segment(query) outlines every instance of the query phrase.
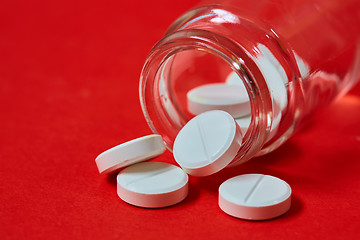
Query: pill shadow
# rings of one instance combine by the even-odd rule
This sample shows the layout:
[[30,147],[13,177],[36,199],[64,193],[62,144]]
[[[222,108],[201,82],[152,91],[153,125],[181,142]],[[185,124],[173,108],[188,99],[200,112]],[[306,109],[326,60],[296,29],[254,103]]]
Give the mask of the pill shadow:
[[293,194],[292,193],[291,200],[291,206],[289,210],[284,214],[276,218],[289,219],[293,218],[297,216],[298,216],[300,212],[301,212],[303,208],[303,204],[299,197],[297,195]]
[[111,185],[116,187],[117,183],[116,176],[117,178],[118,172],[116,171],[110,174],[106,175],[106,181]]
[[283,166],[291,166],[294,162],[295,161],[301,159],[302,155],[303,155],[302,150],[301,148],[290,139],[289,140],[278,148],[274,150],[274,151],[264,155],[250,160],[242,165],[236,166],[237,167],[241,167],[241,166],[245,167],[249,169],[254,169],[264,168],[268,166],[272,166],[276,165]]
[[184,205],[190,204],[195,201],[197,200],[200,195],[200,194],[202,187],[199,185],[198,180],[197,178],[190,176],[189,177],[189,191],[187,196],[184,201],[179,204]]

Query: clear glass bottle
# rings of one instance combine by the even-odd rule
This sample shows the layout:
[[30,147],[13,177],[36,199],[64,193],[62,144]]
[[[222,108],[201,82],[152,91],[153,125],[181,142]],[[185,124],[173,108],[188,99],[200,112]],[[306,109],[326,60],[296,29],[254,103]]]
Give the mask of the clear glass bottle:
[[162,135],[167,147],[171,150],[177,133],[194,115],[189,112],[186,105],[186,95],[189,90],[206,83],[225,82],[230,73],[235,74],[244,84],[250,99],[251,109],[251,120],[248,130],[244,133],[242,146],[232,164],[241,163],[251,158],[274,150],[287,140],[308,116],[344,94],[360,79],[360,0],[266,0],[262,1],[236,0],[208,1],[187,12],[171,25],[164,38],[156,44],[149,54],[142,71],[140,85],[140,100],[144,114],[149,125],[154,132]]

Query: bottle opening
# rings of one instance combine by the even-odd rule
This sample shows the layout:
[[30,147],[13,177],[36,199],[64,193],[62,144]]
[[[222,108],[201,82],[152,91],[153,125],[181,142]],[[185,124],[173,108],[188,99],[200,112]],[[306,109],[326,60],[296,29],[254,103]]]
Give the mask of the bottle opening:
[[162,65],[156,76],[156,78],[159,83],[159,96],[161,106],[165,111],[175,128],[179,129],[189,120],[200,113],[211,110],[223,110],[228,112],[235,118],[251,117],[251,112],[248,94],[242,80],[224,60],[204,50],[186,50],[175,54],[168,58]]
[[251,122],[251,113],[250,100],[245,86],[243,82],[242,76],[237,75],[230,65],[220,57],[202,49],[189,49],[173,54],[164,61],[159,68],[155,76],[154,84],[158,86],[158,90],[155,94],[154,104],[157,104],[158,113],[163,120],[163,126],[167,126],[177,133],[190,119],[203,112],[213,110],[223,110],[231,114],[241,127],[244,136]]
[[164,39],[154,47],[147,60],[142,72],[140,84],[140,99],[145,117],[153,132],[161,135],[169,150],[171,150],[177,134],[184,125],[191,119],[202,112],[213,110],[224,110],[231,114],[240,126],[243,133],[242,146],[235,161],[240,160],[247,160],[245,155],[252,157],[254,153],[259,151],[267,138],[267,131],[270,126],[269,117],[272,113],[272,106],[271,95],[264,77],[255,62],[244,50],[235,45],[230,41],[208,32],[194,30],[190,33],[186,31],[176,33]]

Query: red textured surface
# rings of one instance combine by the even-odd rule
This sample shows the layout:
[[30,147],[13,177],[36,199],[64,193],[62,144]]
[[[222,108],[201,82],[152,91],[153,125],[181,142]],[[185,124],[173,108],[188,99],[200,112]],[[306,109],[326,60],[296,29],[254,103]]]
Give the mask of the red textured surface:
[[[0,164],[0,239],[245,239],[355,239],[360,236],[360,124],[360,86],[355,87],[348,95],[316,116],[310,124],[278,150],[266,156],[255,159],[239,167],[226,170],[210,177],[190,179],[190,193],[185,201],[173,207],[155,210],[137,208],[122,202],[116,195],[115,175],[107,177],[99,176],[94,161],[95,157],[104,150],[125,141],[151,133],[143,118],[138,99],[138,78],[147,53],[174,19],[193,5],[195,1],[180,0],[170,1],[123,1],[78,2],[72,1],[1,1],[0,6]],[[217,190],[220,183],[237,174],[253,172],[269,174],[285,179],[293,188],[293,205],[286,215],[270,221],[251,222],[235,219],[222,212],[217,205]],[[156,159],[168,162],[174,162],[170,152]]]

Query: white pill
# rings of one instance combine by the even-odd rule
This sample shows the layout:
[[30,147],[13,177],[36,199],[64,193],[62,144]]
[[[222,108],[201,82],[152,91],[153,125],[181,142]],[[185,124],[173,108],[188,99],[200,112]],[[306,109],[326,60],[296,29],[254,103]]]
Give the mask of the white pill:
[[227,77],[225,81],[227,83],[225,84],[234,85],[239,85],[241,86],[246,90],[242,80],[241,79],[235,72],[231,72]]
[[289,210],[291,203],[291,188],[286,182],[278,178],[272,176],[259,174],[247,174],[234,177],[222,183],[219,188],[219,206],[224,212],[232,216],[239,218],[251,220],[262,220],[274,218],[283,214]]
[[120,172],[117,177],[117,194],[121,199],[130,204],[141,207],[152,208],[166,207],[167,206],[173,205],[185,199],[188,193],[188,176],[181,168],[167,163],[159,162],[142,162],[128,167]]
[[187,93],[188,107],[189,112],[195,115],[208,111],[213,110],[222,110],[227,112],[234,117],[239,117],[247,115],[250,113],[250,103],[248,95],[246,90],[243,85],[231,85],[223,83],[215,83],[211,84],[207,84],[199,86],[191,90]]
[[144,161],[157,156],[161,154],[165,151],[165,147],[162,139],[160,135],[154,134],[135,139],[112,148],[102,153],[97,157],[95,161],[97,165],[98,169],[101,174],[107,174],[119,169],[141,161]]
[[[287,95],[287,90],[286,86],[288,85],[288,79],[286,74],[280,63],[276,59],[273,55],[266,54],[264,55],[259,55],[254,59],[266,82],[272,98],[274,103],[275,101],[279,106],[281,111],[286,108],[288,102]],[[260,44],[259,47],[260,49]]]
[[212,110],[198,115],[192,119],[181,129],[176,138],[174,143],[173,150],[174,157],[177,163],[189,174],[197,176],[204,176],[212,174],[219,171],[228,165],[233,160],[240,148],[242,140],[242,136],[240,128],[235,122],[234,118],[226,112],[218,110]]

